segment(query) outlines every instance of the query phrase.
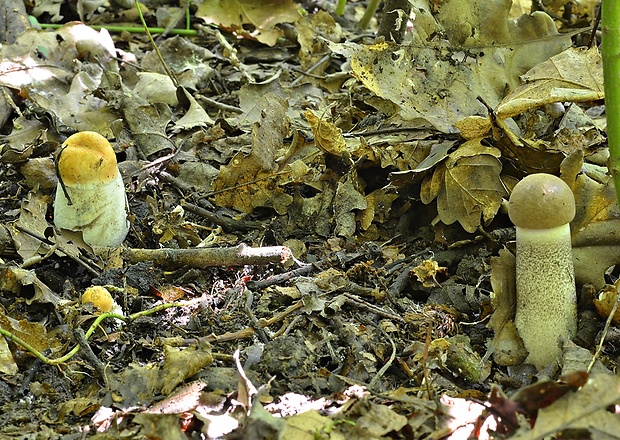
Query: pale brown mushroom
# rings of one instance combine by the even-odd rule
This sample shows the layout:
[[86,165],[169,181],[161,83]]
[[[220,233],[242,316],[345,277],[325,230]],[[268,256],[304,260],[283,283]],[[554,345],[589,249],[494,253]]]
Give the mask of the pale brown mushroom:
[[517,299],[515,324],[525,347],[529,352],[526,362],[533,364],[540,370],[546,366],[558,362],[561,357],[561,342],[575,336],[577,324],[576,294],[569,223],[575,217],[575,203],[574,196],[569,186],[557,176],[541,173],[527,176],[515,186],[509,200],[509,215],[516,228],[517,253],[516,258],[516,277]]

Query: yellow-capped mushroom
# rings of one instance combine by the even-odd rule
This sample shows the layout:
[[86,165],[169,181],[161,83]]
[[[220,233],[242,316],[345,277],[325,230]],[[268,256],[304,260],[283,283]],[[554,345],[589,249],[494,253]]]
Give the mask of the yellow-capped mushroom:
[[121,175],[118,169],[115,153],[106,138],[95,132],[84,131],[70,136],[62,145],[56,157],[56,167],[59,180],[54,207],[54,223],[59,228],[82,232],[84,242],[95,247],[112,247],[119,246],[127,235],[129,224],[127,217],[127,200]]

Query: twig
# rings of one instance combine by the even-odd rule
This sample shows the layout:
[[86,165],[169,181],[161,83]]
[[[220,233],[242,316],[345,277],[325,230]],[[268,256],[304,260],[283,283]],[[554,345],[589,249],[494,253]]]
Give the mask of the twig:
[[406,322],[402,316],[391,313],[373,304],[371,304],[349,293],[344,293],[344,295],[347,299],[358,307],[371,312],[385,318],[402,322]]
[[[221,335],[209,335],[203,338],[205,340],[210,343],[221,342],[225,342],[242,339],[252,338],[255,334],[255,329],[249,327],[236,332],[225,333]],[[275,315],[269,319],[263,319],[265,318],[258,319],[258,325],[260,328],[264,328],[282,320],[297,310],[304,306],[303,301],[300,300],[290,306],[285,310]]]
[[377,326],[377,327],[382,333],[386,337],[387,337],[391,344],[392,348],[392,352],[389,359],[371,380],[368,385],[368,389],[372,390],[377,380],[381,378],[387,370],[392,364],[395,359],[396,355],[396,346],[393,340],[386,331]]
[[304,75],[308,75],[310,74],[326,61],[327,61],[331,58],[331,54],[325,54],[319,61],[309,68],[306,72],[302,72],[302,76],[299,77],[293,81],[290,85],[290,87],[293,87],[299,84],[299,82],[303,79],[303,74]]
[[305,264],[300,267],[293,270],[272,276],[264,280],[256,281],[250,281],[245,284],[249,289],[260,290],[273,285],[281,284],[290,280],[297,277],[309,274],[315,268],[314,264]]
[[249,289],[245,289],[244,293],[246,300],[244,306],[245,311],[250,321],[252,327],[258,335],[262,343],[267,344],[269,341],[267,334],[259,324],[257,319],[251,308],[252,303],[253,299],[253,292]]
[[286,263],[294,259],[292,252],[288,247],[280,246],[254,248],[241,244],[235,247],[223,248],[202,248],[180,249],[167,248],[157,249],[139,249],[127,248],[123,249],[123,256],[125,260],[132,264],[140,262],[151,261],[158,266],[171,268],[186,267],[200,268],[218,266],[229,266],[260,265],[272,263]]
[[18,224],[15,224],[15,228],[33,237],[50,246],[57,246],[57,251],[61,252],[85,268],[92,275],[96,277],[100,276],[100,272],[101,268],[96,264],[93,261],[89,260],[82,256],[78,257],[71,255],[71,253],[65,250],[63,246],[60,245],[53,242],[46,237],[41,235],[34,231],[32,231]]
[[[51,246],[47,252],[43,255],[38,254],[32,257],[26,259],[21,263],[21,268],[25,269],[41,262],[53,255],[60,245],[56,242]],[[54,232],[55,238],[57,233]]]
[[222,110],[229,111],[235,113],[243,113],[243,110],[241,108],[226,104],[220,102],[200,94],[196,94],[196,99],[200,101],[204,101],[210,105],[211,105]]
[[219,214],[211,212],[203,207],[198,206],[183,200],[182,199],[180,205],[185,209],[198,215],[199,215],[215,224],[219,225],[227,231],[246,231],[256,229],[260,229],[264,226],[260,222],[250,221],[240,221],[225,217]]
[[620,282],[618,279],[614,284],[614,288],[616,289],[616,294],[617,296],[616,301],[609,314],[606,321],[605,326],[601,334],[600,340],[598,344],[594,355],[587,369],[587,371],[589,374],[596,361],[600,356],[606,338],[610,327],[612,322],[620,303],[620,293],[618,289]]
[[229,60],[232,65],[237,68],[244,78],[251,84],[256,82],[254,78],[248,73],[244,65],[240,61],[237,56],[237,51],[226,39],[217,29],[211,29],[213,34],[224,49],[223,53]]
[[96,356],[92,350],[85,336],[84,331],[80,328],[76,328],[73,333],[75,338],[78,343],[83,356],[86,360],[90,362],[93,367],[101,377],[106,378],[105,371],[105,366]]
[[187,184],[179,179],[164,171],[159,171],[158,175],[161,180],[170,184],[174,186],[180,190],[182,194],[191,194],[195,191],[192,185]]

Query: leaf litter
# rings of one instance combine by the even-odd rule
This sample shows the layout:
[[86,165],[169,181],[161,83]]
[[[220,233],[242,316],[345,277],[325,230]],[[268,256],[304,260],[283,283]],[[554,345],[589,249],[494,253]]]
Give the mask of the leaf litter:
[[[27,11],[43,23],[61,23],[57,29],[27,29],[23,4],[2,6],[16,24],[3,37],[0,65],[2,112],[0,267],[0,397],[2,436],[180,438],[535,438],[569,432],[592,438],[616,438],[620,392],[615,375],[614,333],[599,335],[618,295],[613,282],[620,257],[615,231],[619,216],[606,166],[601,63],[597,49],[579,47],[583,23],[593,20],[595,1],[579,2],[570,20],[561,20],[567,2],[546,2],[531,14],[529,1],[413,2],[412,28],[401,46],[354,28],[364,4],[348,1],[344,16],[337,17],[329,6],[289,1],[198,1],[174,7],[147,1],[140,7],[149,25],[173,35],[188,20],[187,35],[155,37],[156,50],[143,34],[92,29],[89,25],[140,26],[137,8],[130,2],[76,2],[74,10],[63,2],[43,0]],[[525,364],[514,325],[514,233],[503,206],[515,182],[532,171],[559,174],[575,192],[578,213],[571,226],[583,330],[564,349],[562,364],[538,373]],[[98,258],[77,234],[54,229],[51,211],[56,183],[53,154],[68,134],[91,129],[112,139],[128,194],[131,229],[123,249]],[[105,314],[79,300],[86,287],[106,286],[124,314]],[[605,349],[594,364],[592,356],[600,339]]]

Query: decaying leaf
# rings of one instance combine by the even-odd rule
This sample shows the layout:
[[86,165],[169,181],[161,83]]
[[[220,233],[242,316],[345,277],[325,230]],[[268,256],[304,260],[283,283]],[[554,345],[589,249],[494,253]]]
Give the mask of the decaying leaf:
[[288,120],[285,113],[287,105],[285,101],[274,95],[268,107],[264,110],[260,122],[254,122],[252,129],[252,152],[246,156],[242,153],[238,153],[232,158],[227,166],[221,167],[219,176],[215,181],[214,186],[217,191],[216,199],[220,205],[232,207],[242,212],[250,212],[257,207],[270,207],[280,214],[284,214],[294,198],[286,194],[279,185],[291,180],[287,173],[278,179],[276,172],[278,165],[275,160],[277,154],[283,147],[283,139],[288,133],[289,129]]
[[617,205],[614,186],[610,176],[596,174],[596,166],[584,164],[583,169],[587,171],[576,176],[572,187],[576,203],[576,217],[571,223],[571,230],[573,249],[573,257],[575,268],[575,278],[579,284],[592,283],[597,289],[601,289],[605,283],[604,276],[605,271],[612,265],[620,263],[620,241],[617,235],[620,225],[620,212]]
[[496,116],[503,119],[516,115],[530,109],[546,104],[565,101],[574,102],[592,101],[604,99],[602,59],[597,47],[589,48],[570,48],[546,61],[535,66],[520,78],[525,82],[506,96],[495,110]]
[[196,230],[195,225],[186,221],[184,209],[179,205],[169,211],[155,213],[155,221],[153,225],[153,233],[159,237],[159,242],[163,244],[167,243],[174,239],[180,248],[186,248],[197,245],[202,241]]
[[447,160],[437,167],[432,176],[424,180],[421,191],[421,201],[426,204],[437,198],[438,217],[444,224],[451,224],[458,221],[467,232],[474,232],[481,223],[481,216],[483,223],[492,220],[500,206],[502,198],[507,194],[500,178],[501,166],[499,150],[493,147],[482,146],[479,139],[468,141],[463,144],[455,151],[448,156]]
[[304,115],[308,121],[311,127],[315,137],[315,144],[321,149],[339,158],[343,156],[347,152],[345,140],[342,135],[342,131],[331,122],[325,118],[317,116],[312,110],[307,110]]
[[[398,188],[409,185],[423,178],[429,170],[432,170],[435,166],[448,157],[448,152],[456,145],[456,141],[442,141],[435,142],[425,148],[420,148],[425,155],[422,159],[418,161],[415,167],[411,170],[394,172],[390,174],[390,179],[394,185]],[[395,154],[400,155],[401,153],[397,150]],[[401,165],[399,168],[403,168]]]
[[[450,0],[440,3],[441,12],[436,16],[435,29],[445,28],[451,42],[428,47],[427,39],[420,37],[419,41],[424,43],[426,47],[410,46],[394,46],[386,43],[364,46],[352,43],[330,44],[331,50],[347,57],[350,61],[353,74],[367,87],[379,96],[391,101],[400,107],[399,115],[408,120],[429,123],[440,131],[455,132],[455,122],[467,116],[487,114],[487,110],[477,98],[481,97],[490,107],[495,107],[505,95],[506,88],[510,89],[518,87],[519,77],[529,69],[570,46],[570,38],[559,35],[550,17],[542,12],[522,16],[517,22],[509,19],[510,2],[494,3],[480,0],[465,2],[457,0]],[[430,15],[420,14],[421,19],[430,20]]]
[[[593,301],[595,307],[600,316],[606,319],[611,313],[615,305],[618,300],[618,292],[616,287],[611,285],[606,285],[603,289]],[[615,324],[620,324],[620,308],[617,308],[612,319]]]
[[51,201],[49,196],[46,196],[40,193],[30,192],[22,202],[21,206],[19,219],[14,223],[10,224],[9,230],[13,239],[16,249],[24,261],[36,255],[44,254],[49,250],[49,246],[45,245],[38,239],[17,228],[19,227],[45,237],[45,232],[49,225],[45,218],[48,205]]
[[[47,206],[51,202],[50,197],[38,192],[31,191],[21,203],[20,216],[18,220],[9,224],[8,229],[12,237],[15,248],[26,263],[50,252],[54,243],[58,242],[59,246],[53,251],[60,256],[80,257],[81,253],[80,248],[92,251],[89,246],[84,243],[81,237],[81,232],[66,231],[62,234],[47,237],[50,226],[46,219]],[[41,237],[46,237],[52,244],[43,243],[40,239],[24,231],[32,233]]]
[[340,41],[342,34],[342,30],[340,26],[329,13],[321,10],[314,14],[309,14],[305,16],[298,21],[296,26],[300,48],[299,55],[302,69],[306,70],[312,68],[314,73],[321,76],[329,66],[329,61],[325,60],[319,64],[328,49],[325,40],[336,42]]
[[[294,22],[301,17],[296,4],[291,0],[203,0],[196,12],[196,16],[203,19],[207,23],[213,23],[247,38],[255,39],[272,47],[283,34],[275,25],[285,22]],[[247,25],[253,26],[253,30],[245,30]]]
[[164,348],[164,363],[161,372],[160,380],[161,382],[161,391],[164,395],[168,395],[174,388],[188,378],[194,375],[211,363],[213,359],[211,352],[211,346],[208,342],[200,340],[198,343],[183,349],[166,345]]
[[347,237],[352,236],[356,229],[356,223],[355,219],[356,211],[366,210],[367,206],[367,202],[364,196],[350,179],[346,179],[338,184],[335,197],[333,202],[334,216],[336,223],[335,232],[339,235]]
[[390,217],[392,204],[399,197],[393,190],[385,188],[381,188],[374,191],[366,196],[366,208],[361,210],[357,215],[356,218],[359,223],[362,230],[367,230],[374,223],[380,224],[388,221]]
[[4,330],[9,332],[29,344],[41,353],[43,353],[47,350],[51,350],[51,352],[58,352],[62,346],[61,342],[55,337],[49,335],[45,326],[40,323],[28,321],[24,319],[18,320],[10,317],[5,314],[4,308],[0,307],[0,327]]
[[424,260],[422,263],[412,269],[412,271],[420,282],[426,287],[434,287],[439,285],[439,281],[437,279],[437,275],[443,275],[447,273],[447,268],[439,266],[439,264],[434,260]]
[[5,337],[0,334],[0,373],[4,375],[11,376],[17,374],[18,370],[17,364],[16,364]]
[[500,365],[517,365],[523,362],[528,354],[514,324],[514,319],[516,307],[516,301],[515,256],[506,249],[501,249],[498,257],[491,257],[491,284],[492,288],[491,301],[494,310],[489,320],[488,326],[495,332],[487,353],[492,354],[495,362]]
[[35,272],[29,270],[8,266],[0,269],[0,290],[17,294],[22,294],[23,289],[27,291],[35,291],[31,298],[25,298],[26,304],[41,303],[50,303],[57,306],[60,302],[60,298],[45,284],[36,276]]
[[534,428],[530,431],[515,435],[511,438],[521,440],[536,440],[566,430],[584,429],[598,436],[591,438],[616,438],[620,428],[620,421],[617,415],[608,410],[609,406],[617,405],[620,401],[620,381],[617,376],[610,374],[592,374],[584,386],[574,393],[568,393],[548,407],[539,410]]
[[188,130],[193,128],[210,126],[214,124],[214,122],[204,109],[185,87],[180,87],[177,91],[178,95],[182,97],[180,101],[186,108],[186,113],[179,120],[175,122],[175,126],[173,132],[178,132],[182,130]]
[[172,112],[167,104],[152,104],[139,97],[135,92],[125,85],[120,75],[116,72],[106,70],[102,90],[109,106],[120,109],[133,136],[136,140],[141,153],[144,157],[151,158],[159,153],[175,151],[174,143],[167,137],[166,128],[172,117]]
[[[106,30],[96,31],[84,24],[72,22],[52,32],[43,32],[30,29],[20,35],[14,44],[2,46],[2,62],[0,62],[0,84],[18,90],[24,88],[35,110],[42,113],[46,111],[52,116],[59,131],[66,131],[68,126],[74,130],[94,130],[104,134],[110,134],[110,125],[116,117],[100,98],[94,96],[94,91],[99,87],[104,70],[114,70],[118,68],[113,58],[116,54],[113,41]],[[74,74],[75,65],[74,60],[85,56],[89,54],[96,63],[88,63],[88,67],[81,67],[78,73]]]
[[481,359],[480,355],[472,348],[469,337],[460,334],[445,339],[450,343],[447,349],[446,364],[447,369],[454,374],[463,378],[471,382],[481,383],[491,374],[491,361]]

